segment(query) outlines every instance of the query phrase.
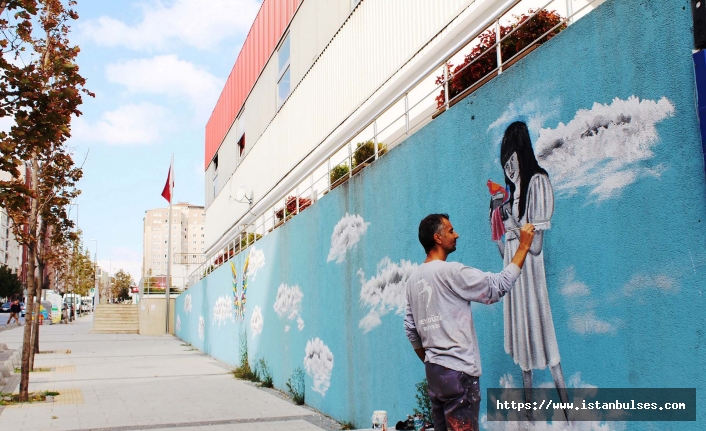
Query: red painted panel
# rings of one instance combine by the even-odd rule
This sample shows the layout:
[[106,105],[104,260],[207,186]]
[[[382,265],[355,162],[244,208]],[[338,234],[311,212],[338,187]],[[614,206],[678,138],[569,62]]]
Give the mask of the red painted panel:
[[291,20],[297,8],[302,0],[264,0],[224,87],[205,129],[205,151],[204,170],[208,165],[215,154],[258,77],[270,55],[274,50],[282,35],[284,30]]

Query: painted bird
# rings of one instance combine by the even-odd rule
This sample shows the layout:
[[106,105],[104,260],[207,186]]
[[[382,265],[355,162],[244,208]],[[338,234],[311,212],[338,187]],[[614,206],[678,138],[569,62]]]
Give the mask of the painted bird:
[[489,179],[487,182],[487,186],[491,195],[493,196],[497,194],[498,193],[502,193],[503,195],[503,202],[504,202],[508,199],[509,195],[508,191],[502,186],[499,184],[494,182]]

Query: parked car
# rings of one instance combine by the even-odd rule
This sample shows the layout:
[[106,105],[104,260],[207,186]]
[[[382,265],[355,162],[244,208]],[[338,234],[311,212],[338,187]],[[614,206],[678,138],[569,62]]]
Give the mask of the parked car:
[[1,305],[0,312],[7,313],[9,313],[11,308],[12,302],[8,302]]
[[25,315],[25,303],[23,302],[20,303],[21,309],[21,317],[24,317]]

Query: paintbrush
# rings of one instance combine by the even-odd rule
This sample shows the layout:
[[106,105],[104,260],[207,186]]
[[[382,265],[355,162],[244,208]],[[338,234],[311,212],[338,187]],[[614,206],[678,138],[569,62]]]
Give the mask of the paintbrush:
[[[540,222],[532,223],[535,227],[540,226],[548,225],[551,222],[549,221],[544,221]],[[507,229],[507,231],[520,231],[521,229],[521,227],[517,227],[519,228],[515,228]]]

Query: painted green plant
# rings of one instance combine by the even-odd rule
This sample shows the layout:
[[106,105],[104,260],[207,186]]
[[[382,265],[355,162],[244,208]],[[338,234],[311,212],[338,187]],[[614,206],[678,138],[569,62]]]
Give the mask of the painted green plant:
[[257,361],[256,369],[257,379],[261,382],[261,386],[267,388],[273,388],[273,380],[271,371],[267,362],[264,356]]

